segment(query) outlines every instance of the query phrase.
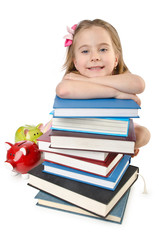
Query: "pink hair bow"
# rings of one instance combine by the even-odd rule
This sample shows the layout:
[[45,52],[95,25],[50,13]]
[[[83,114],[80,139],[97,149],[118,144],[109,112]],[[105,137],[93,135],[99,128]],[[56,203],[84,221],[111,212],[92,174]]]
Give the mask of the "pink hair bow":
[[77,26],[77,24],[73,25],[70,29],[67,25],[67,28],[68,34],[63,37],[67,40],[65,40],[65,45],[63,46],[67,47],[71,45],[72,45],[74,32]]

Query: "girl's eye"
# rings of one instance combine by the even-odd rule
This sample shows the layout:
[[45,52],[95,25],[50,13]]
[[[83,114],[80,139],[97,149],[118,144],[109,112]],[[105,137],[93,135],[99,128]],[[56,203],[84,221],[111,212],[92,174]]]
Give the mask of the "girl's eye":
[[82,53],[86,54],[87,52],[88,54],[88,50],[83,50]]
[[108,50],[105,48],[101,48],[100,51],[102,52],[106,52]]

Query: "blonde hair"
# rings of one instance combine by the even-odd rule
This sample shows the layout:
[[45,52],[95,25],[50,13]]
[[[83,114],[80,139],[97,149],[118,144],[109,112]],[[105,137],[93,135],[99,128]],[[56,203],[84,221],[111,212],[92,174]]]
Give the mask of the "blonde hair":
[[72,45],[68,47],[67,51],[66,58],[64,65],[63,66],[65,70],[66,68],[66,74],[71,72],[75,72],[77,71],[73,62],[74,54],[74,49],[76,38],[77,36],[78,38],[78,33],[82,30],[84,30],[92,27],[95,26],[101,27],[106,30],[109,34],[111,38],[113,47],[116,54],[118,54],[118,64],[116,68],[114,69],[113,74],[119,74],[123,73],[128,70],[128,69],[124,62],[123,57],[122,48],[119,36],[115,28],[110,24],[109,23],[99,19],[94,19],[96,20],[84,20],[79,23],[74,33],[74,36]]

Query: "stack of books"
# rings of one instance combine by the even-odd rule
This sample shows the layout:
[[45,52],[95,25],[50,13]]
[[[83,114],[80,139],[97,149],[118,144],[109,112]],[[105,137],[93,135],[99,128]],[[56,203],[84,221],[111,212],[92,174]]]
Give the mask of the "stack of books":
[[106,99],[62,99],[56,96],[53,107],[53,111],[52,128],[38,139],[39,148],[43,153],[43,163],[29,172],[30,176],[28,184],[41,190],[36,197],[38,200],[38,205],[71,212],[100,219],[113,221],[121,223],[122,221],[131,186],[137,179],[139,168],[131,165],[130,166],[131,156],[134,152],[135,140],[136,140],[133,122],[131,118],[138,117],[138,110],[140,107],[132,100]]

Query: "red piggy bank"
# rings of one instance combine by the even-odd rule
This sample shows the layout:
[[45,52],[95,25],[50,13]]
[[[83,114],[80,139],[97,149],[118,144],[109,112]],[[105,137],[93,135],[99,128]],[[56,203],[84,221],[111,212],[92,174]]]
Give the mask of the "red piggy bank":
[[28,174],[26,173],[40,163],[41,158],[41,154],[37,144],[33,143],[35,142],[27,141],[21,141],[14,144],[12,144],[8,142],[4,143],[7,145],[7,159],[5,162],[6,165],[11,169],[13,173],[15,173]]

